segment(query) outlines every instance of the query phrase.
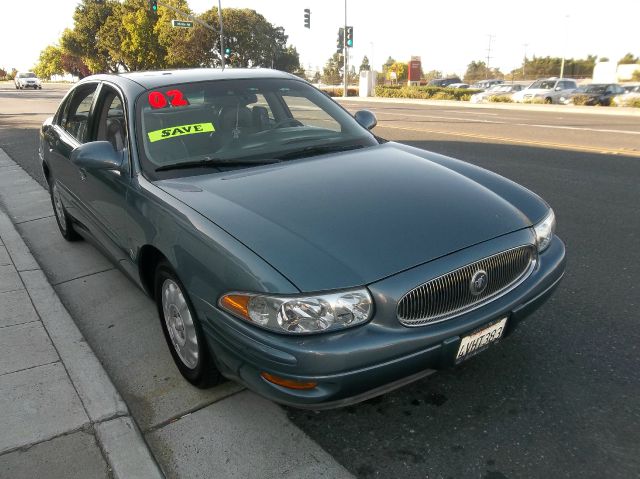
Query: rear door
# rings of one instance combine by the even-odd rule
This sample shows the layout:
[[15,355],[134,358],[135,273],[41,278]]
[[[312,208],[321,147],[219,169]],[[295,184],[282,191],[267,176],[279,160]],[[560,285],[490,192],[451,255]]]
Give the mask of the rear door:
[[45,146],[45,155],[48,160],[52,181],[55,181],[62,196],[63,202],[69,214],[84,225],[87,221],[86,209],[82,205],[79,198],[79,190],[81,186],[81,173],[77,166],[72,163],[70,159],[71,152],[78,146],[88,141],[91,124],[91,115],[98,83],[90,83],[77,86],[68,96],[55,118],[53,123],[44,136]]

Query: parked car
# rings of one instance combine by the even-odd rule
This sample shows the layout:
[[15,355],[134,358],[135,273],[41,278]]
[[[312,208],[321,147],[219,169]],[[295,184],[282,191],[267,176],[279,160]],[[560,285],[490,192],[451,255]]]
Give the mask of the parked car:
[[565,97],[570,93],[577,88],[577,84],[575,80],[562,78],[553,78],[537,80],[527,87],[519,92],[513,94],[512,100],[516,102],[531,102],[538,101],[550,104],[553,103],[560,103],[560,97]]
[[457,77],[448,77],[450,78],[445,78],[433,79],[428,82],[427,86],[447,87],[452,84],[459,83],[461,83],[461,79]]
[[640,84],[638,85],[627,85],[623,86],[625,93],[620,95],[614,96],[613,103],[618,106],[626,106],[633,102],[640,102]]
[[465,83],[453,83],[449,85],[448,84],[448,88],[464,89],[468,89],[469,88],[469,84]]
[[482,103],[488,101],[492,97],[511,97],[514,93],[523,90],[524,86],[517,84],[498,84],[493,86],[486,91],[477,93],[471,96],[470,101],[472,103]]
[[504,84],[504,80],[496,79],[490,79],[488,80],[484,80],[478,81],[472,84],[470,88],[475,89],[486,90],[496,85]]
[[[41,128],[39,153],[60,232],[69,241],[81,236],[96,243],[155,302],[168,347],[182,376],[200,388],[228,377],[271,399],[289,405],[316,409],[341,406],[387,392],[440,369],[467,360],[508,335],[549,296],[564,275],[565,247],[555,233],[555,213],[544,200],[520,185],[474,165],[406,145],[383,140],[369,132],[377,124],[373,113],[362,110],[351,116],[341,106],[300,78],[279,71],[258,69],[201,69],[90,76],[76,84]],[[127,328],[127,318],[114,318]]]
[[18,89],[32,88],[35,89],[42,89],[41,82],[39,78],[32,72],[18,72],[14,79],[15,88]]
[[583,105],[592,105],[609,106],[613,98],[626,92],[619,84],[590,84],[579,88],[567,95],[560,96],[560,103],[567,104],[573,103]]

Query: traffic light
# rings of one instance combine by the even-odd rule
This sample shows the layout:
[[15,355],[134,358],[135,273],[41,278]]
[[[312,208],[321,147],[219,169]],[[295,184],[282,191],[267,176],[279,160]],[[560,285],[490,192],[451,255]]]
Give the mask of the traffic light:
[[346,26],[346,46],[349,47],[353,47],[353,28],[352,26],[348,26],[347,28]]
[[309,28],[310,30],[310,9],[304,9],[304,24],[305,28]]
[[342,28],[339,28],[338,37],[336,46],[337,50],[339,53],[343,51],[344,45],[344,28],[340,27]]
[[150,8],[153,13],[157,13],[158,9],[157,1],[155,0],[150,0],[149,2]]

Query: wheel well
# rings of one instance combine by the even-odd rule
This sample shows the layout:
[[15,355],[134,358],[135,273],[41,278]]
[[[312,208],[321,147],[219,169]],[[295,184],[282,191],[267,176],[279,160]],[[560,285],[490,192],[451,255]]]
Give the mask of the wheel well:
[[156,265],[161,261],[167,259],[156,247],[149,245],[145,245],[141,248],[138,260],[138,266],[140,278],[145,290],[149,296],[153,298],[155,294],[154,289],[154,280]]

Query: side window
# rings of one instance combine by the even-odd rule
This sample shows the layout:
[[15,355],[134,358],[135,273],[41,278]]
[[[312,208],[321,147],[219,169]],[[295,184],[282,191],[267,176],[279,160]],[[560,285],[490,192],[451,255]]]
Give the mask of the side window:
[[318,127],[338,132],[341,132],[341,125],[327,113],[308,99],[308,98],[294,95],[292,91],[292,94],[283,94],[282,98],[291,112],[293,118],[306,126],[311,126]]
[[101,108],[98,115],[97,134],[97,140],[105,141],[109,141],[117,152],[122,152],[127,146],[127,132],[123,104],[121,98],[115,91],[110,88],[105,86],[102,90],[102,95]]
[[63,114],[59,125],[68,132],[72,136],[81,143],[87,142],[88,126],[90,109],[92,104],[97,85],[89,85],[86,87],[81,87],[76,90],[70,99],[68,105]]

